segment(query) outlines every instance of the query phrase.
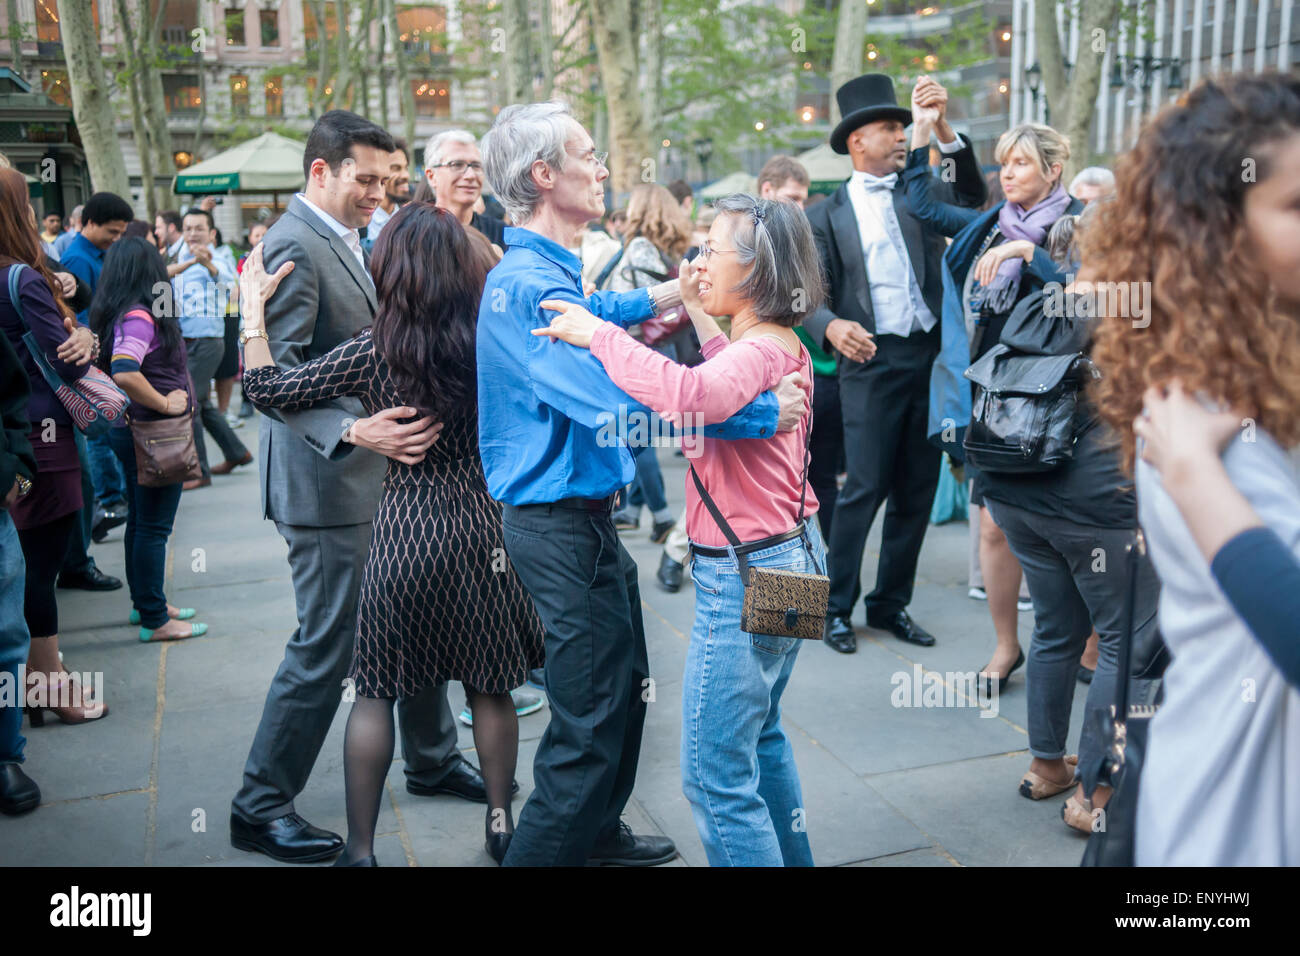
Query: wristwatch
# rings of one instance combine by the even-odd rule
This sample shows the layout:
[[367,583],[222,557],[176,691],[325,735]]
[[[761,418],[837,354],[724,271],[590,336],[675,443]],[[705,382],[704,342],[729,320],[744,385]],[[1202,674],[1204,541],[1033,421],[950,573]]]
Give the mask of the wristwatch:
[[353,417],[348,417],[343,420],[343,427],[340,434],[340,440],[345,443],[352,444],[348,434],[352,427],[358,420]]
[[249,330],[241,330],[239,334],[239,342],[241,346],[246,345],[249,339],[256,338],[261,338],[269,343],[269,339],[265,330],[260,328]]

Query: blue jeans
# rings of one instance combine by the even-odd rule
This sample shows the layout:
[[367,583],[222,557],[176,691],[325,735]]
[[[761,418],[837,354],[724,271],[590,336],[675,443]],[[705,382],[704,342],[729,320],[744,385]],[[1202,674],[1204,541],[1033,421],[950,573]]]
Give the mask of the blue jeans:
[[[691,573],[696,586],[697,608],[684,673],[681,754],[682,782],[711,866],[813,866],[801,788],[791,746],[780,723],[780,700],[790,678],[801,643],[799,639],[746,633],[739,628],[743,594],[738,569],[731,559],[694,556]],[[825,571],[825,549],[815,521],[808,522],[808,536],[813,555],[799,538],[746,556],[752,566],[811,572]]]
[[7,510],[0,510],[0,674],[10,681],[15,696],[12,707],[0,702],[0,763],[22,763],[25,740],[20,732],[26,691],[25,681],[19,678],[19,671],[27,661],[31,639],[24,616],[25,563],[15,526]]
[[[633,514],[639,513],[640,508],[644,503],[653,512],[662,512],[667,506],[664,483],[655,447],[645,447],[635,457],[636,475],[631,485],[628,486],[627,507]],[[658,415],[653,419],[658,424]]]
[[[86,438],[86,443],[92,483],[98,503],[105,506],[128,502],[128,493],[124,477],[107,435]],[[121,429],[112,429],[110,433]]]
[[137,468],[130,428],[116,428],[109,431],[109,439],[126,477],[129,509],[124,538],[126,577],[134,609],[140,613],[142,627],[149,629],[161,627],[168,622],[167,605],[163,584],[167,544],[181,497],[183,485],[179,482],[161,487],[143,487],[136,482]]

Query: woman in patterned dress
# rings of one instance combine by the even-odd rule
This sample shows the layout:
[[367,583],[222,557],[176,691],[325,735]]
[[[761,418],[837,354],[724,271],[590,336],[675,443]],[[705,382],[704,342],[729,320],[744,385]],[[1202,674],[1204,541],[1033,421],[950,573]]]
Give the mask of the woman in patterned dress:
[[[484,258],[453,216],[429,204],[411,203],[390,219],[376,244],[371,264],[378,304],[373,326],[321,357],[287,371],[275,368],[265,338],[247,339],[243,388],[256,405],[296,411],[345,394],[359,397],[369,413],[406,404],[419,416],[432,415],[445,425],[439,439],[420,460],[390,460],[360,592],[356,644],[350,672],[356,695],[344,736],[348,842],[338,865],[373,865],[373,838],[383,786],[394,753],[394,700],[448,679],[463,682],[474,714],[473,731],[488,795],[487,851],[500,862],[514,829],[510,803],[518,746],[518,724],[510,692],[543,662],[543,629],[532,602],[505,557],[501,534],[501,507],[488,493],[478,452],[475,347],[476,316],[485,276]],[[264,305],[294,265],[286,262],[273,276],[265,272],[260,245],[250,255],[241,276],[246,334],[264,328]]]

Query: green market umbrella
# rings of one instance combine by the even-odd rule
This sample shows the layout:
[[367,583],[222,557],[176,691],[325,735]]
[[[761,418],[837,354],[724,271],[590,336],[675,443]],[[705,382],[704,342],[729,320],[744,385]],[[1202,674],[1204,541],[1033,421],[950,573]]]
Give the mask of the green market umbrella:
[[757,180],[755,176],[740,172],[735,172],[701,189],[699,195],[702,201],[714,201],[734,193],[747,193],[752,195],[756,194],[757,186]]
[[849,156],[835,153],[827,142],[794,157],[807,169],[810,179],[809,194],[828,194],[834,192],[853,172],[852,162]]
[[179,194],[271,193],[296,192],[306,184],[302,166],[305,144],[272,132],[268,132],[178,172],[172,190]]

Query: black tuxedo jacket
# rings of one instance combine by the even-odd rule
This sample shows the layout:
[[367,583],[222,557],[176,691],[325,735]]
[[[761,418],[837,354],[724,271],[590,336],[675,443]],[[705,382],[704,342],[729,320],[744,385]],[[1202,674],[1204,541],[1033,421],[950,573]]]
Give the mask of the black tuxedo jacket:
[[[803,322],[810,335],[828,351],[833,350],[825,338],[825,330],[831,320],[839,318],[858,322],[874,335],[876,328],[857,219],[849,196],[846,182],[828,199],[815,205],[807,213],[818,249],[827,286],[827,302]],[[946,247],[945,236],[922,223],[912,212],[901,183],[893,191],[894,208],[913,268],[925,302],[937,320],[942,317],[942,291],[941,258]],[[969,207],[979,207],[987,198],[987,187],[968,137],[962,136],[963,149],[949,155],[954,161],[954,182],[937,184],[935,196],[947,202]]]

